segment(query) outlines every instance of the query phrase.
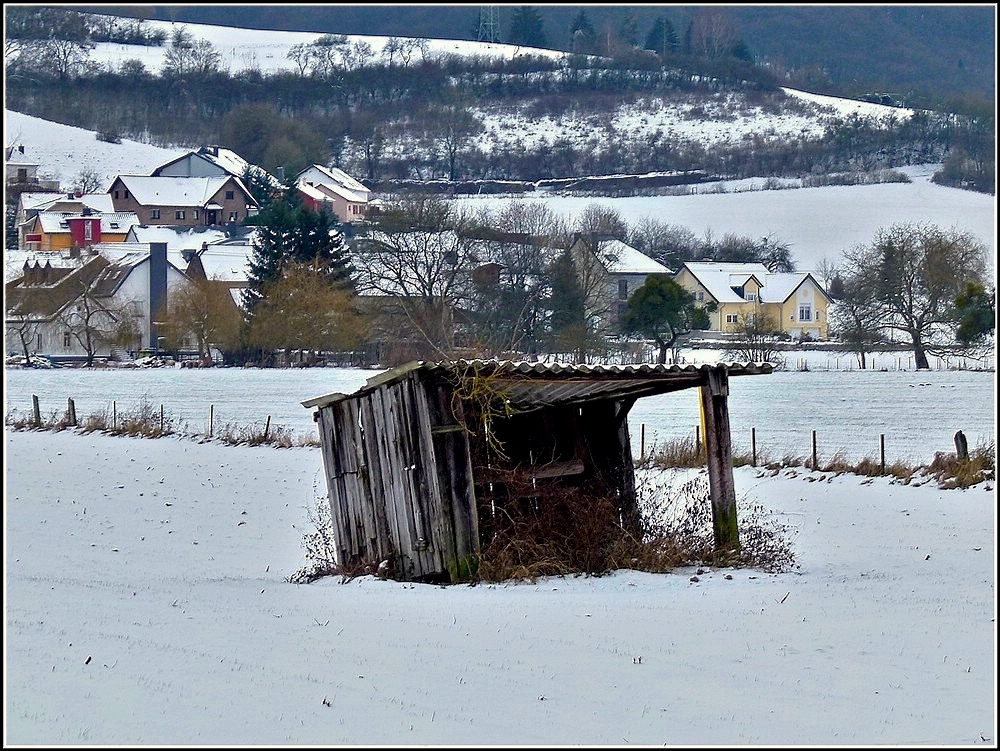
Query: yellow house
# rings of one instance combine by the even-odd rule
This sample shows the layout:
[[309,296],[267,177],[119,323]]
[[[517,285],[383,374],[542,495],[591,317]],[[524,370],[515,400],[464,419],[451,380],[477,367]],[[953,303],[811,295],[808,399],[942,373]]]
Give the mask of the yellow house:
[[711,324],[709,330],[721,333],[732,333],[744,326],[750,317],[765,315],[778,331],[795,339],[824,340],[828,338],[828,310],[832,299],[810,272],[770,273],[762,263],[735,263],[704,261],[684,263],[674,276],[676,282],[695,295],[696,303],[703,304],[714,302],[717,306],[716,312],[710,315]]

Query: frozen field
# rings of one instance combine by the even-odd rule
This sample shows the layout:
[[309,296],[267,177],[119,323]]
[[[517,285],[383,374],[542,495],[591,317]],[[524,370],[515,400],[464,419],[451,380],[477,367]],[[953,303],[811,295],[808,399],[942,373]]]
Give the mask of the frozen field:
[[[811,455],[812,431],[816,430],[818,455],[828,459],[838,452],[851,460],[878,455],[880,434],[885,436],[886,461],[897,459],[928,463],[936,451],[954,451],[954,432],[963,430],[971,447],[995,440],[995,372],[961,370],[914,371],[894,368],[898,359],[884,355],[885,370],[857,370],[850,357],[833,358],[829,353],[811,353],[809,371],[796,370],[794,357],[789,359],[789,369],[762,376],[732,378],[729,406],[733,440],[736,450],[750,451],[752,429],[756,430],[756,448],[771,458]],[[173,419],[174,430],[208,434],[210,414],[214,436],[228,427],[263,426],[269,416],[272,429],[282,427],[298,438],[317,435],[311,411],[301,406],[303,400],[333,392],[352,393],[379,370],[332,368],[291,370],[162,368],[158,369],[56,370],[6,370],[5,415],[30,413],[33,394],[38,396],[43,417],[63,414],[71,397],[79,418],[102,411],[135,412],[144,402]],[[687,390],[678,393],[640,399],[628,414],[635,456],[657,442],[694,436],[700,421],[697,391]]]

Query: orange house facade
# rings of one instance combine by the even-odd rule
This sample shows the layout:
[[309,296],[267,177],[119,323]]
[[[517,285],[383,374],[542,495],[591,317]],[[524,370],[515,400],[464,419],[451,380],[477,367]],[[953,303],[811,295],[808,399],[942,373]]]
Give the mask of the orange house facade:
[[114,213],[110,214],[94,213],[71,215],[54,212],[40,212],[26,222],[20,231],[22,249],[32,251],[61,251],[76,250],[89,247],[99,243],[122,243],[130,229],[139,223],[135,213]]

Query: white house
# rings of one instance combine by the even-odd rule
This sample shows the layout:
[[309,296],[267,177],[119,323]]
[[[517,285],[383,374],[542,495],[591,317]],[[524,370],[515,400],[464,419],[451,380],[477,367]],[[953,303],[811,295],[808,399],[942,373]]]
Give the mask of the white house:
[[156,315],[164,309],[169,291],[176,286],[191,283],[186,274],[167,260],[166,244],[151,243],[144,247],[123,248],[121,244],[98,246],[79,254],[50,253],[43,263],[37,255],[32,262],[25,259],[22,276],[5,284],[5,347],[8,354],[40,353],[55,361],[84,361],[91,357],[112,359],[147,348],[156,348],[158,341]]
[[315,210],[327,206],[344,224],[364,220],[372,193],[366,186],[338,168],[315,164],[296,175],[295,185],[306,204]]
[[570,249],[587,299],[588,316],[595,330],[606,330],[616,324],[627,306],[628,297],[645,283],[647,277],[656,274],[672,274],[670,269],[636,249],[615,238],[580,234],[574,236]]

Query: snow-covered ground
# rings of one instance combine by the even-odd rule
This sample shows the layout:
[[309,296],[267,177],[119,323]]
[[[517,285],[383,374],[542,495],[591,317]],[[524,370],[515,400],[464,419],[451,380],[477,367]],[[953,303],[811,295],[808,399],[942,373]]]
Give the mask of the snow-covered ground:
[[623,570],[605,577],[547,578],[534,583],[444,587],[360,578],[343,584],[338,577],[297,585],[285,580],[306,563],[302,537],[326,491],[318,448],[231,447],[184,438],[134,439],[65,433],[5,431],[5,747],[32,745],[853,745],[996,746],[996,495],[990,483],[962,491],[792,470],[774,476],[747,468],[734,471],[741,514],[759,504],[770,518],[786,524],[799,567],[789,573],[687,567],[662,576]]

